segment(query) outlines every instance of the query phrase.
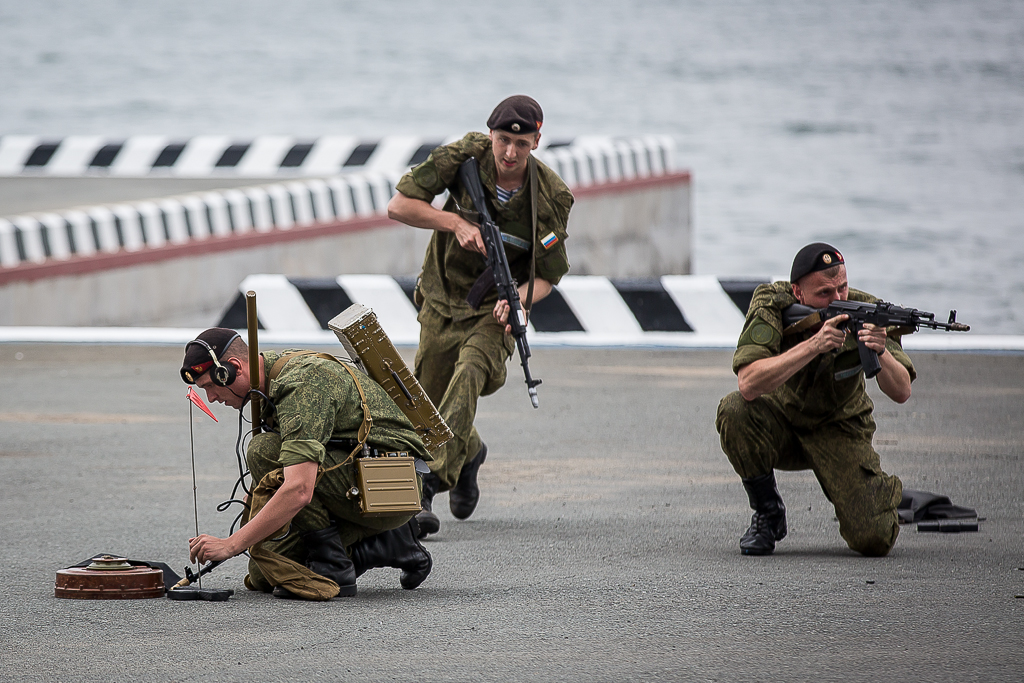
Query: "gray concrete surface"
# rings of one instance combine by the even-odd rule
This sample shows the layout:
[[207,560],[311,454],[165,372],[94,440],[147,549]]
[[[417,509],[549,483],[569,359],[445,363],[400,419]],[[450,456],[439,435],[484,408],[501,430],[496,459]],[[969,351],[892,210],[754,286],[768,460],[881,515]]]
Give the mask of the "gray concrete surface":
[[[532,411],[514,362],[507,387],[481,403],[478,425],[492,450],[481,474],[483,501],[470,521],[454,521],[441,495],[442,532],[426,544],[434,557],[434,572],[417,591],[402,591],[395,570],[374,570],[360,579],[358,597],[322,603],[288,602],[244,591],[245,559],[235,558],[210,574],[204,585],[237,590],[229,603],[177,603],[162,599],[96,602],[53,598],[54,572],[102,550],[184,566],[193,521],[187,401],[177,373],[180,350],[160,347],[28,346],[0,345],[0,437],[2,540],[5,573],[0,604],[0,678],[7,680],[336,680],[797,681],[880,680],[976,681],[1019,680],[1024,660],[1024,554],[1022,548],[1024,357],[1015,355],[916,354],[921,376],[905,406],[878,400],[878,445],[885,467],[911,486],[946,494],[983,515],[980,533],[929,535],[905,526],[890,557],[863,559],[844,547],[831,508],[810,473],[781,473],[779,485],[789,507],[790,535],[771,558],[742,557],[736,543],[749,518],[742,488],[719,449],[712,419],[719,398],[735,386],[726,352],[537,349],[533,369],[543,380],[540,411]],[[215,513],[215,504],[228,497],[235,474],[236,413],[218,407],[219,425],[196,412],[194,424],[201,530],[223,534],[232,515]]]

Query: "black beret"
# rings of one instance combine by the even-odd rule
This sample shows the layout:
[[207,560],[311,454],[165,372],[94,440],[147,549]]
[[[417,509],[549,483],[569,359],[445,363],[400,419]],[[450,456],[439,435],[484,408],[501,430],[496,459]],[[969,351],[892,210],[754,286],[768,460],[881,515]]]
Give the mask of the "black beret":
[[194,384],[196,380],[211,368],[215,364],[211,352],[215,354],[218,362],[222,359],[228,347],[236,339],[241,337],[235,330],[224,328],[211,328],[201,333],[195,340],[187,342],[181,371],[182,380],[189,384]]
[[533,98],[523,95],[515,95],[504,100],[496,106],[487,121],[488,128],[492,130],[500,130],[513,133],[531,133],[539,131],[543,122],[543,113],[541,107]]
[[844,256],[834,247],[825,243],[812,243],[802,248],[797,254],[793,261],[790,278],[790,282],[794,283],[803,277],[811,273],[821,271],[845,263]]

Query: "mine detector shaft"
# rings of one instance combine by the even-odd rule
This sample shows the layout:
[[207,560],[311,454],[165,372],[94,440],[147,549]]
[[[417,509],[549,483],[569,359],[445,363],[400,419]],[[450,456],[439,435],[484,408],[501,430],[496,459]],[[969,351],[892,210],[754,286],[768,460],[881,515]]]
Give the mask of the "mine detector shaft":
[[[826,320],[842,315],[850,316],[840,327],[856,335],[866,323],[882,328],[895,327],[904,334],[916,331],[921,327],[951,331],[969,331],[971,326],[956,322],[956,311],[951,309],[947,323],[934,320],[936,314],[910,308],[905,308],[883,301],[872,303],[843,300],[838,300],[821,309],[816,309],[800,304],[792,304],[783,310],[783,334],[787,336],[815,328]],[[867,378],[872,378],[880,372],[881,366],[877,353],[867,347],[865,343],[858,339],[858,350],[862,367]]]
[[[533,379],[529,365],[531,353],[527,337],[527,319],[521,302],[517,284],[512,276],[504,248],[500,230],[491,217],[486,203],[484,191],[480,180],[478,164],[476,158],[470,157],[459,166],[459,177],[464,187],[471,197],[474,207],[480,217],[480,231],[487,250],[486,260],[488,267],[480,280],[493,278],[494,286],[498,289],[499,298],[507,301],[509,305],[509,322],[524,372],[529,395],[534,409],[540,407],[536,386],[542,383],[542,379]],[[536,197],[536,188],[531,186],[531,191]],[[532,296],[532,275],[530,285],[531,292],[528,297]],[[530,249],[536,249],[535,243]]]

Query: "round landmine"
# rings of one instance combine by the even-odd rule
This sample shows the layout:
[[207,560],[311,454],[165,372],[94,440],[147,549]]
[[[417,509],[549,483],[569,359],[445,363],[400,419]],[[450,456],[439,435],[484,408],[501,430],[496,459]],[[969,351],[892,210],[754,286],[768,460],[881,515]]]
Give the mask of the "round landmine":
[[59,598],[84,599],[137,599],[162,597],[166,592],[163,573],[160,569],[142,566],[133,566],[124,558],[109,556],[101,556],[93,559],[92,563],[86,567],[74,567],[57,571],[54,595]]

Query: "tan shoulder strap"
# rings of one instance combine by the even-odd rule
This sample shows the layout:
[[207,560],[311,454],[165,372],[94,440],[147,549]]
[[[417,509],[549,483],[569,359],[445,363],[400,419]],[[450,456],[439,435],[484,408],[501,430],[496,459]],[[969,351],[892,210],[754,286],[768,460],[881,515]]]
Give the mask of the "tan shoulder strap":
[[809,330],[818,325],[822,322],[820,313],[816,312],[783,329],[782,336],[789,336]]
[[284,354],[276,361],[267,374],[268,380],[271,381],[276,380],[277,378],[283,370],[288,361],[295,357],[313,355],[317,352],[309,351],[301,351],[299,352],[293,352]]

